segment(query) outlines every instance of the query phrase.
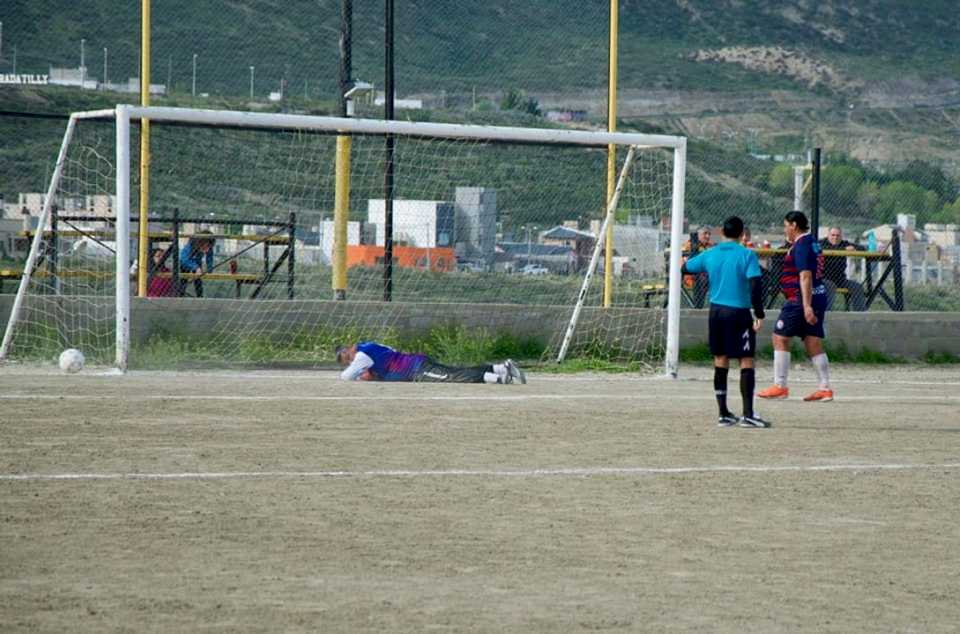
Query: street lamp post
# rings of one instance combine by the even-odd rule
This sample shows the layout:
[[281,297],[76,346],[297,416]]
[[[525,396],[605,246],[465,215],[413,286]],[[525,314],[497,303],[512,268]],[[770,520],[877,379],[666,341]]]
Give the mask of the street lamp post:
[[86,69],[85,64],[85,38],[81,38],[80,59],[80,78],[81,90],[85,89],[85,73]]
[[255,66],[249,66],[250,76],[250,89],[249,87],[250,95],[251,102],[254,98],[254,80]]
[[197,54],[195,53],[193,54],[192,75],[192,96],[196,98],[196,83],[197,61]]

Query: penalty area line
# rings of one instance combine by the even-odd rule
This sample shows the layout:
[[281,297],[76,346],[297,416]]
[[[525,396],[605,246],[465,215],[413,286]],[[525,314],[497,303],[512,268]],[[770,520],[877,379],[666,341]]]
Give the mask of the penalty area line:
[[0,474],[0,481],[34,482],[39,481],[86,481],[109,480],[160,481],[184,480],[314,479],[424,478],[455,477],[540,478],[554,477],[651,476],[708,473],[785,473],[852,472],[930,470],[950,470],[960,468],[960,463],[897,463],[859,464],[841,463],[818,465],[729,465],[670,467],[603,467],[504,469],[382,470],[265,471],[205,472],[143,473],[118,473]]

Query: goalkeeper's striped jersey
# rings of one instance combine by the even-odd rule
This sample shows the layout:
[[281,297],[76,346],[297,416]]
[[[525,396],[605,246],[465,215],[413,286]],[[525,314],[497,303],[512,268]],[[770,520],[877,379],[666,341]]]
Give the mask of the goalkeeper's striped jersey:
[[374,363],[369,369],[376,375],[379,380],[388,381],[411,381],[423,364],[427,356],[423,354],[412,354],[399,352],[390,347],[374,342],[360,342],[357,346],[357,351],[368,356]]

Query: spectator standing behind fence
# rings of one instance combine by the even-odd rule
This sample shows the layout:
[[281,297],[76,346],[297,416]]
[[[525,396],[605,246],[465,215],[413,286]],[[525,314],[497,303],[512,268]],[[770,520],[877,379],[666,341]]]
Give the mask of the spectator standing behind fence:
[[[181,249],[179,258],[180,272],[201,275],[211,272],[213,265],[213,248],[215,240],[209,231],[202,230],[189,239],[188,243]],[[203,296],[203,279],[198,277],[194,282],[195,293],[198,298]],[[177,294],[182,296],[185,292],[186,282],[182,280]]]
[[[711,240],[711,228],[702,225],[696,232],[696,244],[692,235],[683,245],[684,262],[693,257],[714,246]],[[693,303],[695,308],[703,308],[709,286],[708,276],[706,272],[695,275],[688,275],[684,277],[684,286],[693,291]]]
[[176,295],[172,280],[169,276],[157,275],[165,273],[169,274],[170,270],[165,263],[166,250],[162,249],[154,249],[152,253],[150,276],[147,292],[147,297],[169,297]]
[[[844,287],[848,291],[851,310],[862,311],[866,308],[865,296],[861,284],[846,277],[847,258],[833,257],[825,257],[825,265],[824,280],[828,290],[828,309],[830,309],[836,297],[836,289]],[[827,237],[819,241],[823,251],[830,250],[865,251],[864,247],[843,239],[841,229],[837,227],[830,227]]]

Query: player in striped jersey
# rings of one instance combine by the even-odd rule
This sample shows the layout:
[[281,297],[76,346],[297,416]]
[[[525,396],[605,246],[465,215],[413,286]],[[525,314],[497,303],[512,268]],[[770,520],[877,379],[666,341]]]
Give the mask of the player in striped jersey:
[[352,345],[338,347],[336,353],[338,363],[346,367],[340,374],[341,380],[429,382],[473,383],[507,384],[516,382],[526,384],[525,374],[510,358],[501,363],[467,367],[454,367],[441,364],[422,353],[404,353],[382,344],[370,341],[363,341]]
[[823,349],[824,323],[827,301],[827,292],[822,280],[824,272],[824,257],[819,244],[809,232],[809,225],[806,216],[799,210],[786,214],[783,225],[786,238],[791,245],[784,261],[780,279],[781,288],[786,300],[775,326],[773,337],[774,357],[774,385],[759,392],[757,396],[768,399],[783,399],[789,396],[787,378],[790,362],[790,344],[792,337],[800,337],[819,377],[818,389],[803,399],[809,402],[815,401],[824,402],[833,401],[833,392],[830,385],[828,359]]

